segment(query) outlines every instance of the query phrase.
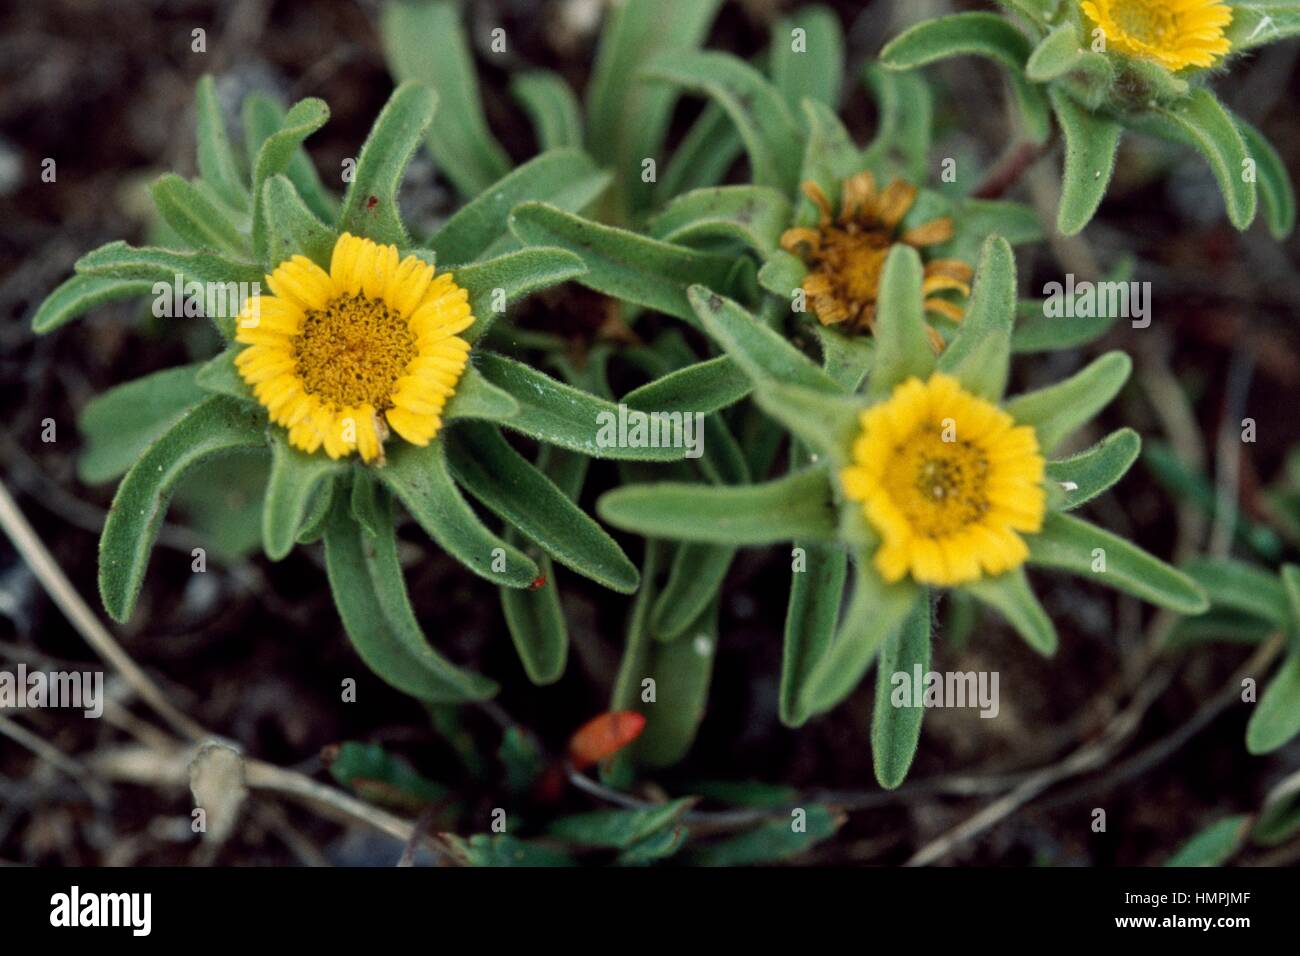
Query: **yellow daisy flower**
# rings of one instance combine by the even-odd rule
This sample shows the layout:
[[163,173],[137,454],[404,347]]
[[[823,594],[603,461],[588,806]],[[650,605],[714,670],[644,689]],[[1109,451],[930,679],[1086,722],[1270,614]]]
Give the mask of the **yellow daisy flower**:
[[[825,325],[843,324],[845,331],[857,332],[866,329],[873,330],[879,284],[886,256],[895,244],[902,243],[920,250],[948,241],[953,235],[952,220],[944,216],[899,233],[900,222],[915,202],[917,187],[896,178],[879,192],[872,172],[862,171],[842,183],[841,210],[836,218],[825,194],[815,182],[803,182],[802,191],[819,208],[819,228],[789,228],[781,237],[781,248],[801,256],[810,269],[801,285],[820,322]],[[958,321],[964,316],[962,307],[933,293],[953,290],[968,297],[973,270],[967,263],[954,259],[937,259],[926,264],[924,271],[925,309]],[[934,329],[927,329],[936,352],[943,348],[943,339]]]
[[909,573],[919,583],[948,587],[1010,570],[1024,563],[1029,552],[1018,532],[1039,532],[1045,512],[1044,463],[1034,429],[1016,425],[1010,415],[993,404],[963,390],[955,378],[936,372],[925,382],[913,377],[896,388],[889,399],[861,413],[862,430],[852,446],[852,463],[840,472],[846,498],[861,502],[866,518],[883,539],[873,561],[885,581],[896,582]]
[[1152,60],[1173,71],[1189,67],[1209,67],[1231,49],[1224,32],[1233,17],[1231,7],[1220,0],[1084,0],[1080,8],[1102,31],[1109,49],[1137,58]]
[[235,359],[238,370],[272,420],[287,429],[290,444],[310,454],[321,448],[334,460],[358,451],[365,463],[380,460],[390,430],[415,445],[426,446],[442,426],[441,412],[452,395],[469,358],[470,344],[458,335],[474,323],[467,291],[456,284],[451,273],[436,274],[434,267],[411,255],[399,262],[397,248],[345,233],[336,241],[328,272],[301,254],[282,262],[265,280],[273,295],[250,296],[239,316],[236,340],[248,346]]

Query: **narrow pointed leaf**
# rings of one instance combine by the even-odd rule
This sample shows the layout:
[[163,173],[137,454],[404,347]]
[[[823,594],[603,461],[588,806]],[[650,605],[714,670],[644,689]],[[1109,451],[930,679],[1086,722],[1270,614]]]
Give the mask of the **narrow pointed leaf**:
[[797,541],[795,547],[803,551],[807,567],[793,572],[785,622],[779,697],[779,713],[782,723],[791,727],[801,726],[812,715],[805,705],[807,683],[816,665],[831,644],[834,637],[847,575],[848,557],[843,547],[810,541]]
[[697,190],[678,196],[646,225],[651,236],[662,241],[688,245],[701,240],[737,241],[764,257],[776,251],[780,236],[789,224],[791,215],[790,204],[779,191],[760,186],[723,186]]
[[1205,828],[1185,844],[1162,865],[1166,867],[1207,867],[1220,866],[1228,862],[1238,851],[1250,830],[1252,820],[1251,816],[1243,814],[1227,817]]
[[913,182],[922,181],[926,175],[932,136],[933,96],[925,80],[920,75],[894,72],[870,61],[863,67],[863,79],[875,99],[879,116],[876,136],[863,154],[865,164],[883,163],[897,166]]
[[262,513],[262,530],[264,550],[271,560],[278,561],[291,551],[302,528],[321,482],[343,471],[345,466],[323,454],[307,454],[291,446],[283,429],[273,428],[271,432],[271,466]]
[[935,355],[927,337],[923,308],[921,259],[914,248],[896,243],[887,257],[882,274],[878,299],[875,360],[868,386],[868,395],[885,396],[910,377],[927,378],[935,367]]
[[871,568],[859,563],[854,576],[854,590],[840,625],[831,644],[817,661],[804,687],[801,710],[808,715],[823,713],[835,707],[856,688],[885,641],[901,627],[918,603],[927,603],[926,592],[909,581],[887,584]]
[[401,442],[390,451],[387,464],[379,471],[380,480],[393,492],[416,521],[437,544],[475,573],[502,586],[521,588],[531,585],[538,575],[538,567],[520,551],[491,532],[474,512],[452,480],[448,467],[443,441],[436,440],[423,448]]
[[[1257,128],[1238,118],[1238,123],[1251,157],[1255,161],[1260,201],[1270,234],[1278,241],[1285,239],[1294,229],[1296,218],[1296,199],[1294,187],[1284,162],[1275,149]],[[1300,22],[1300,12],[1296,18]]]
[[198,167],[202,178],[228,203],[237,209],[247,209],[249,197],[245,176],[236,153],[231,144],[221,107],[217,97],[213,78],[208,74],[199,79],[196,92]]
[[965,590],[999,613],[1034,650],[1047,657],[1054,656],[1058,645],[1058,637],[1054,626],[1034,594],[1022,569],[1018,568],[991,578],[985,578],[965,586]]
[[416,141],[428,130],[427,145],[436,163],[465,198],[477,195],[510,170],[510,158],[488,129],[469,45],[461,20],[459,4],[452,2],[402,2],[384,3],[380,19],[380,31],[385,57],[394,76],[401,81],[416,81],[431,91],[440,103],[431,125],[426,120]]
[[912,685],[912,701],[901,706],[894,705],[894,674],[903,673],[911,685],[918,670],[922,675],[929,671],[931,651],[931,611],[928,601],[917,601],[900,627],[882,644],[877,670],[877,684],[871,729],[873,765],[877,781],[886,789],[895,789],[903,782],[917,750],[925,709],[920,700],[921,688]]
[[206,397],[207,393],[195,383],[196,364],[160,371],[109,389],[89,402],[78,417],[78,429],[88,441],[78,460],[78,476],[84,483],[93,484],[109,481],[124,474],[153,442],[164,433],[187,411]]
[[[437,97],[428,88],[414,83],[404,83],[396,88],[376,120],[358,156],[352,182],[348,186],[338,223],[339,230],[402,247],[408,246],[409,238],[400,218],[397,197],[407,167],[422,137],[433,119]],[[390,4],[386,9],[405,8],[404,4]]]
[[626,593],[635,591],[638,581],[636,568],[613,539],[534,466],[514,450],[491,424],[464,422],[448,438],[448,460],[458,481],[489,509],[523,533],[557,561],[611,589]]
[[726,112],[716,102],[709,102],[675,149],[661,173],[655,189],[656,205],[662,205],[673,197],[695,189],[713,186],[722,181],[732,166],[744,151],[744,144]]
[[1215,608],[1242,612],[1266,621],[1279,631],[1291,627],[1291,613],[1286,592],[1277,575],[1243,561],[1227,558],[1195,558],[1180,566],[1183,571],[1200,585]]
[[1031,563],[1067,571],[1120,590],[1153,604],[1186,614],[1196,614],[1208,609],[1209,603],[1204,592],[1192,579],[1122,538],[1075,518],[1056,512],[1048,512],[1041,532],[1027,536]]
[[599,169],[587,154],[578,149],[566,148],[548,151],[515,169],[461,207],[428,241],[436,254],[439,268],[467,263],[488,255],[505,253],[517,244],[509,230],[509,215],[519,203],[531,200],[543,200],[560,209],[576,212],[586,206],[604,190],[610,181],[610,174]]
[[235,216],[182,177],[168,172],[154,182],[150,189],[155,206],[163,220],[192,247],[209,249],[247,259],[252,255],[252,246],[247,235],[241,232]]
[[773,186],[791,193],[797,185],[800,136],[799,124],[779,92],[752,67],[733,56],[724,53],[691,51],[674,53],[655,58],[648,66],[644,74],[648,79],[666,82],[709,96],[727,112],[739,133],[749,156],[752,180],[756,185]]
[[330,268],[332,253],[337,237],[336,233],[320,221],[308,207],[291,182],[283,175],[271,176],[264,186],[262,212],[266,226],[266,259],[273,263],[281,262],[298,253],[305,255],[326,270]]
[[694,741],[707,706],[708,694],[718,643],[718,603],[715,598],[689,626],[682,639],[667,643],[651,643],[647,649],[650,666],[646,675],[655,681],[656,699],[653,705],[643,705],[647,718],[645,728],[630,749],[632,759],[639,765],[655,768],[672,766],[686,756]]
[[1122,126],[1112,119],[1087,110],[1065,93],[1053,87],[1051,94],[1052,105],[1065,139],[1065,155],[1060,205],[1058,211],[1058,228],[1063,235],[1073,235],[1081,231],[1093,217],[1106,191],[1112,176]]
[[1141,451],[1141,440],[1137,433],[1128,427],[1114,432],[1093,447],[1067,459],[1049,462],[1046,468],[1046,477],[1062,486],[1058,510],[1067,511],[1075,509],[1106,491],[1125,475]]
[[146,279],[125,279],[86,275],[73,275],[62,283],[43,300],[32,319],[32,331],[39,335],[50,332],[103,304],[146,296],[152,291],[154,283]]
[[[780,20],[772,27],[769,69],[773,84],[783,96],[791,111],[797,115],[803,100],[808,97],[834,108],[838,105],[844,69],[843,36],[838,17],[832,10],[822,6],[807,6]],[[795,30],[800,31],[797,42]]]
[[659,641],[671,641],[681,637],[717,596],[735,555],[735,548],[686,542],[675,548],[668,579],[653,606],[651,618],[651,629]]
[[975,277],[973,290],[962,321],[955,336],[938,360],[937,369],[954,376],[967,391],[991,400],[1000,399],[1005,389],[1009,368],[1010,343],[1016,305],[1016,281],[1015,260],[1010,245],[1000,237],[991,235],[984,245]]
[[720,357],[689,365],[656,379],[626,394],[621,401],[630,408],[645,410],[696,412],[707,414],[732,406],[750,393],[753,387],[751,380],[730,356]]
[[1101,356],[1073,376],[1055,385],[1017,396],[1006,403],[1005,408],[1019,424],[1029,425],[1035,428],[1041,450],[1047,455],[1063,440],[1093,417],[1113,399],[1127,380],[1132,368],[1132,361],[1124,352],[1112,351]]
[[1300,732],[1300,651],[1293,650],[1265,688],[1247,725],[1246,742],[1248,752],[1257,755],[1269,753],[1283,746]]
[[694,322],[695,314],[687,300],[685,289],[696,282],[715,289],[726,289],[735,262],[732,257],[704,253],[641,236],[635,233],[586,220],[544,203],[530,202],[517,206],[510,219],[512,231],[527,245],[561,246],[579,254],[589,271],[579,279],[582,284],[599,292]]
[[599,458],[634,461],[674,461],[683,458],[687,449],[683,447],[632,447],[618,442],[619,409],[616,405],[560,382],[535,369],[495,353],[485,352],[476,359],[479,370],[489,382],[512,396],[519,406],[519,412],[501,423],[507,427],[544,442]]
[[587,269],[580,257],[564,249],[539,247],[520,250],[458,268],[453,273],[454,280],[469,292],[469,303],[477,321],[465,334],[470,341],[475,341],[487,331],[500,313],[498,306],[505,307],[536,292],[583,276]]
[[829,541],[834,535],[836,517],[827,476],[822,469],[809,469],[768,483],[743,486],[714,486],[671,482],[625,486],[607,493],[597,502],[597,511],[605,521],[622,529],[653,537],[737,546],[767,544],[804,537]]
[[298,102],[286,114],[280,128],[263,142],[257,154],[252,173],[253,216],[252,225],[254,250],[257,261],[263,261],[268,253],[268,230],[266,220],[264,187],[270,177],[287,172],[294,159],[299,156],[302,142],[310,135],[323,126],[329,117],[329,109],[324,100],[309,98]]
[[544,151],[561,148],[582,146],[582,121],[579,104],[573,92],[562,77],[550,70],[538,70],[520,74],[511,80],[511,92],[524,108],[532,121],[540,149]]
[[842,394],[842,389],[811,360],[801,353],[776,331],[756,320],[751,314],[731,300],[700,286],[692,286],[689,292],[690,303],[705,329],[751,379],[756,384],[771,382],[796,385],[832,394]]
[[130,618],[140,590],[147,563],[172,494],[181,478],[190,468],[217,455],[239,449],[262,447],[265,443],[265,420],[245,407],[221,396],[209,398],[192,408],[164,434],[154,442],[120,482],[100,539],[99,588],[105,608],[114,620],[124,622]]
[[485,699],[496,694],[497,684],[487,678],[458,667],[434,650],[426,639],[411,608],[397,554],[391,521],[379,537],[369,537],[349,515],[346,503],[337,502],[325,535],[326,570],[338,612],[353,646],[369,668],[394,688],[430,703],[458,703]]
[[[339,201],[322,183],[318,172],[304,149],[300,145],[292,154],[283,172],[312,213],[323,222],[332,224],[338,217]],[[256,91],[245,98],[242,109],[245,134],[245,148],[250,169],[255,169],[261,145],[282,129],[286,112],[274,99]]]

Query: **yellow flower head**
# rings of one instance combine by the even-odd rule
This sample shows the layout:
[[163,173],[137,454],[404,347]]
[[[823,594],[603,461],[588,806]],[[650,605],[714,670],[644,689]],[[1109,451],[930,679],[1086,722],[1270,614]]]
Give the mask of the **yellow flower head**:
[[357,451],[367,463],[383,457],[383,443],[391,430],[412,444],[426,446],[442,426],[441,414],[467,363],[471,344],[457,336],[474,322],[466,290],[458,286],[450,273],[436,274],[434,267],[411,255],[399,262],[397,248],[344,233],[334,245],[329,272],[300,254],[281,263],[265,280],[274,295],[251,296],[239,316],[236,340],[249,346],[236,357],[237,368],[273,421],[288,429],[289,443],[310,454],[321,448],[334,460]]
[[[843,324],[845,331],[873,330],[880,278],[886,257],[894,244],[903,243],[919,250],[948,241],[954,235],[951,218],[937,218],[900,233],[900,223],[916,199],[917,187],[896,178],[878,192],[873,174],[864,170],[843,182],[839,217],[833,216],[829,201],[816,182],[804,182],[801,189],[818,208],[820,215],[818,228],[790,228],[781,237],[781,247],[801,256],[810,268],[801,285],[820,322],[825,325]],[[926,264],[924,274],[925,307],[958,322],[964,313],[960,305],[931,294],[954,289],[962,296],[969,296],[972,267],[957,259],[937,259]],[[943,348],[943,339],[932,329],[928,330],[936,351]]]
[[852,448],[853,463],[842,470],[841,481],[847,499],[862,502],[865,516],[883,540],[873,562],[884,579],[893,583],[908,574],[923,585],[954,586],[1021,566],[1029,552],[1018,532],[1039,532],[1045,511],[1044,464],[1034,429],[1017,425],[1006,411],[963,390],[954,378],[936,372],[927,382],[912,378],[897,387],[889,399],[861,413],[861,431]]
[[1230,51],[1230,44],[1224,33],[1233,16],[1230,6],[1220,0],[1082,0],[1081,9],[1102,31],[1109,49],[1137,58],[1152,60],[1172,71],[1193,67],[1208,67]]

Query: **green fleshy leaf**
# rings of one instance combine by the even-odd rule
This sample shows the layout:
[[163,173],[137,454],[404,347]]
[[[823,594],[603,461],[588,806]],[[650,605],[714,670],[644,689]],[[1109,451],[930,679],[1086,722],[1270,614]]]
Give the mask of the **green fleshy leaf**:
[[530,200],[543,200],[563,210],[577,211],[591,203],[610,183],[610,174],[598,169],[587,154],[578,149],[557,149],[539,155],[504,177],[461,207],[429,240],[430,247],[434,250],[440,267],[461,264],[510,251],[519,244],[509,233],[509,216],[519,203]]
[[237,345],[229,347],[212,359],[200,365],[194,377],[195,384],[206,391],[236,399],[245,403],[257,404],[249,386],[242,380],[234,360],[242,350],[242,346]]
[[551,70],[538,70],[519,74],[511,79],[510,92],[524,108],[532,121],[539,146],[542,151],[568,147],[582,147],[583,136],[581,110],[575,95],[563,78]]
[[456,387],[455,393],[448,403],[444,412],[444,419],[449,422],[459,419],[479,419],[499,422],[512,417],[519,412],[519,405],[510,394],[491,384],[472,364],[467,366]]
[[799,171],[798,165],[802,135],[798,122],[778,90],[749,65],[728,53],[690,51],[658,56],[648,64],[644,75],[649,79],[670,83],[712,98],[727,112],[738,131],[749,156],[752,183],[762,186],[773,186],[791,194],[796,187]]
[[1220,820],[1199,832],[1164,863],[1164,867],[1216,867],[1227,863],[1238,851],[1250,829],[1252,818],[1248,815],[1235,815]]
[[[633,599],[627,622],[623,654],[611,693],[609,711],[640,709],[640,683],[649,667],[651,643],[648,621],[655,583],[658,575],[664,548],[663,543],[647,539],[640,574],[642,585]],[[616,761],[626,765],[626,750],[617,756]]]
[[644,65],[657,55],[699,47],[719,7],[721,0],[629,0],[608,9],[587,91],[587,142],[601,166],[619,171],[614,199],[621,210],[636,211],[648,205],[655,192],[651,184],[643,183],[638,174],[644,159],[658,157],[679,93],[670,87],[642,82],[641,75]]
[[[310,210],[321,222],[333,223],[338,216],[339,201],[322,183],[319,175],[304,149],[300,147],[294,150],[283,172]],[[280,131],[285,121],[285,112],[279,104],[265,94],[254,92],[245,98],[242,109],[245,132],[245,146],[249,168],[255,169],[260,149],[263,143]]]
[[[1017,304],[1018,322],[1012,334],[1012,353],[1023,354],[1063,350],[1087,344],[1101,337],[1115,324],[1123,310],[1106,308],[1098,311],[1110,313],[1093,317],[1081,316],[1067,318],[1064,314],[1050,315],[1053,304],[1064,307],[1066,290],[1062,287],[1059,300],[1022,300]],[[1132,279],[1135,262],[1131,256],[1125,256],[1108,272],[1103,282],[1125,286]]]
[[1261,695],[1247,726],[1246,739],[1247,750],[1253,755],[1263,755],[1279,749],[1300,733],[1300,650],[1292,650]]
[[321,482],[343,471],[346,466],[321,454],[308,454],[290,446],[283,428],[272,428],[270,432],[271,466],[262,513],[262,534],[264,550],[271,561],[281,560],[291,551],[302,528]]
[[1201,586],[1215,609],[1227,609],[1244,613],[1267,622],[1275,629],[1285,630],[1291,627],[1291,611],[1285,589],[1277,575],[1243,561],[1227,558],[1202,558],[1198,557],[1184,563],[1180,568]]
[[764,257],[776,251],[781,234],[791,221],[790,203],[776,190],[759,186],[717,186],[696,190],[677,197],[647,224],[649,235],[661,241],[689,245],[702,240],[737,241]]
[[822,804],[813,804],[806,807],[793,809],[792,814],[803,815],[803,828],[792,827],[792,817],[772,819],[745,833],[714,843],[702,845],[691,850],[685,860],[691,866],[745,866],[777,862],[796,857],[834,834],[846,818]]
[[697,802],[697,798],[690,797],[672,801],[661,806],[648,809],[608,809],[561,817],[548,827],[547,834],[572,844],[589,847],[607,847],[624,850],[659,831],[675,827],[686,812]]
[[655,601],[651,617],[651,629],[659,641],[672,641],[682,637],[718,594],[735,555],[735,548],[692,543],[682,543],[675,549],[667,582]]
[[265,140],[258,151],[253,167],[252,184],[253,206],[252,229],[255,258],[264,262],[269,253],[268,228],[265,221],[264,192],[265,184],[273,176],[287,172],[295,158],[301,155],[300,146],[305,139],[323,126],[329,117],[329,108],[324,101],[312,97],[300,101],[288,111],[279,130]]
[[1046,101],[1041,91],[1025,79],[1023,74],[1031,49],[1027,38],[1006,19],[993,13],[971,12],[950,15],[922,22],[900,34],[883,48],[880,55],[881,62],[890,69],[902,70],[920,67],[948,57],[971,54],[988,58],[1007,68],[1007,76],[1029,135],[1036,143],[1045,142],[1051,130]]
[[722,181],[731,167],[744,151],[744,144],[726,112],[716,102],[709,102],[678,145],[663,170],[655,187],[656,205],[661,206],[673,197],[695,189],[713,186]]
[[1238,118],[1238,123],[1250,155],[1255,160],[1259,194],[1268,228],[1273,238],[1280,241],[1288,237],[1294,228],[1296,219],[1296,200],[1294,187],[1284,162],[1270,143],[1256,127]]
[[863,154],[864,166],[896,167],[913,183],[926,179],[932,137],[933,97],[927,82],[918,74],[892,72],[873,62],[869,62],[863,66],[863,79],[875,100],[879,116],[876,136]]
[[269,455],[265,448],[242,449],[207,461],[201,467],[190,470],[176,487],[171,506],[178,516],[178,520],[204,542],[209,556],[230,562],[249,557],[261,546],[261,513],[269,467]]
[[1251,835],[1252,842],[1269,847],[1281,846],[1291,841],[1300,830],[1300,797],[1293,788],[1289,792],[1280,786],[1271,794],[1269,799],[1261,809]]
[[1186,650],[1210,643],[1234,643],[1256,646],[1268,640],[1276,631],[1273,625],[1256,616],[1212,607],[1210,611],[1196,617],[1180,619],[1166,632],[1162,647],[1171,651]]
[[1054,505],[1058,510],[1067,511],[1077,508],[1106,491],[1124,476],[1141,452],[1141,438],[1131,428],[1122,428],[1112,433],[1094,446],[1067,459],[1049,462],[1046,467],[1046,479],[1063,485],[1059,504]]
[[772,482],[743,486],[716,486],[671,482],[625,486],[606,493],[597,503],[597,511],[603,519],[614,526],[647,536],[724,545],[761,545],[805,537],[817,540],[830,540],[834,538],[835,512],[830,497],[830,483],[824,470],[812,468]]
[[694,322],[695,314],[686,298],[686,288],[695,283],[726,290],[734,264],[734,257],[703,253],[641,236],[635,233],[586,220],[544,203],[530,202],[518,205],[510,218],[511,228],[520,240],[530,245],[559,246],[578,253],[589,270],[579,281],[589,288],[626,301]]
[[812,714],[805,705],[807,683],[817,662],[822,658],[833,639],[847,575],[848,556],[842,547],[809,541],[797,541],[795,547],[803,550],[806,568],[793,573],[785,623],[779,698],[779,713],[782,723],[791,727],[801,727]]
[[[353,178],[347,189],[338,222],[339,231],[404,248],[409,244],[409,237],[399,215],[397,195],[409,163],[421,139],[433,120],[437,98],[428,88],[412,83],[404,83],[395,89],[374,123],[358,156]],[[390,4],[386,9],[406,8],[404,4]]]
[[607,587],[623,593],[632,593],[639,583],[636,568],[615,541],[564,494],[544,474],[514,450],[491,424],[465,422],[453,430],[448,439],[448,460],[459,483],[490,510],[523,533],[557,561]]
[[244,174],[238,156],[232,146],[218,99],[213,78],[205,74],[197,83],[196,94],[198,166],[202,179],[212,187],[223,200],[238,210],[248,210],[249,196]]
[[194,406],[150,447],[124,477],[116,493],[100,540],[99,585],[103,605],[113,619],[124,624],[130,617],[138,597],[147,563],[174,489],[187,470],[219,454],[245,448],[265,446],[265,420],[237,403],[217,395]]
[[647,865],[675,854],[686,844],[689,834],[686,827],[678,827],[671,829],[661,830],[637,843],[617,856],[615,866],[636,866]]
[[630,747],[632,759],[639,765],[657,768],[672,766],[686,756],[694,741],[705,711],[718,640],[718,603],[715,598],[689,626],[683,639],[667,643],[652,644],[648,649],[649,667],[647,673],[655,682],[657,697],[653,705],[642,705],[647,721],[642,733]]
[[96,484],[113,480],[126,472],[153,442],[163,434],[188,410],[206,397],[206,392],[195,383],[196,364],[160,371],[109,389],[86,404],[78,420],[78,428],[88,441],[77,462],[78,477],[83,483]]
[[[203,312],[212,320],[224,337],[233,337],[235,317],[244,304],[241,286],[259,288],[265,276],[259,266],[206,251],[182,252],[156,247],[132,247],[123,241],[114,241],[82,256],[76,263],[77,273],[103,278],[148,281],[151,289],[160,283],[172,288],[179,282],[184,285],[194,282],[202,284]],[[178,310],[189,293],[182,287],[180,300],[173,305]]]
[[779,298],[792,303],[795,295],[800,290],[802,281],[808,271],[806,266],[801,259],[783,250],[779,250],[771,255],[759,270],[758,281],[761,287]]
[[[683,447],[625,447],[617,441],[618,406],[560,382],[526,365],[493,353],[482,353],[477,360],[478,368],[490,383],[510,394],[519,405],[519,412],[501,424],[543,442],[583,453],[591,457],[631,461],[675,461],[683,458],[687,450]],[[602,441],[600,435],[608,429],[613,431],[612,441]]]
[[1199,88],[1166,106],[1157,106],[1133,119],[1135,127],[1165,138],[1191,146],[1201,152],[1211,167],[1223,195],[1229,219],[1238,230],[1245,230],[1254,219],[1257,203],[1256,183],[1245,179],[1243,173],[1250,155],[1236,119],[1207,88]]
[[[453,2],[413,2],[402,0],[383,5],[380,20],[380,32],[386,59],[394,76],[401,81],[417,81],[433,93],[439,104],[436,116],[424,121],[415,142],[427,132],[427,144],[436,164],[465,198],[476,196],[511,169],[510,158],[488,129],[469,45],[461,20],[459,5]],[[409,152],[400,163],[403,168],[409,159]]]
[[751,380],[730,356],[720,357],[689,365],[660,377],[626,394],[621,401],[631,409],[692,412],[707,414],[729,407],[747,396],[753,390]]
[[1051,102],[1065,139],[1065,156],[1057,226],[1062,235],[1074,235],[1081,231],[1093,217],[1107,189],[1114,169],[1116,152],[1123,127],[1113,119],[1088,110],[1054,87],[1051,92]]
[[398,444],[389,452],[387,464],[378,471],[379,479],[394,493],[414,519],[437,544],[476,574],[502,586],[521,588],[530,586],[538,575],[538,567],[527,556],[492,533],[477,516],[453,482],[449,471],[443,441],[435,440],[423,448],[405,443]]
[[1280,575],[1286,595],[1290,614],[1290,630],[1300,632],[1300,566],[1288,563],[1282,565],[1280,569]]
[[[544,581],[541,585],[524,589],[498,588],[503,612],[517,653],[529,679],[538,686],[554,683],[563,675],[568,655],[569,635],[550,558],[543,553],[539,557],[538,566]],[[576,501],[585,480],[589,461],[586,457],[566,450],[543,446],[537,465],[571,501]],[[505,536],[507,541],[516,545],[523,536],[515,529],[510,527]]]
[[[769,70],[773,84],[780,92],[791,110],[797,114],[804,99],[810,98],[834,108],[838,105],[844,69],[844,40],[838,17],[832,10],[822,6],[810,6],[801,8],[776,22],[771,31]],[[796,30],[801,31],[796,49]]]
[[823,356],[823,367],[827,374],[843,388],[855,394],[870,372],[874,362],[875,345],[872,337],[845,335],[816,322],[812,327],[821,345]]
[[1234,16],[1225,31],[1233,55],[1261,46],[1300,35],[1300,6],[1293,0],[1235,0],[1230,4]]
[[1022,569],[1017,568],[994,577],[986,578],[964,586],[964,590],[998,612],[1034,650],[1046,657],[1054,656],[1058,646],[1058,636],[1053,624],[1034,594]]
[[779,383],[796,385],[830,394],[842,394],[842,389],[813,362],[795,348],[782,335],[760,322],[734,302],[697,284],[688,291],[690,303],[705,329],[755,383]]
[[252,247],[246,234],[241,232],[235,215],[182,177],[169,173],[156,180],[150,189],[154,204],[163,220],[188,244],[197,249],[208,249],[246,259],[252,255]]
[[[869,165],[856,145],[848,131],[832,109],[819,101],[808,99],[802,105],[802,112],[808,131],[803,151],[799,177],[800,183],[810,181],[818,184],[829,197],[838,196],[843,180],[860,172]],[[795,223],[800,224],[816,222],[818,213],[811,201],[800,189]]]
[[803,713],[810,716],[828,711],[845,699],[858,685],[881,647],[905,622],[919,603],[929,607],[926,592],[908,580],[886,584],[872,568],[859,560],[854,577],[854,590],[833,641],[816,662],[804,686],[800,707]]
[[922,264],[917,250],[902,244],[895,244],[886,259],[879,286],[875,339],[876,347],[874,366],[867,387],[868,394],[874,397],[888,395],[896,386],[914,376],[925,381],[935,368],[935,356],[927,336],[923,308],[922,283]]
[[464,334],[470,342],[478,340],[491,326],[500,313],[498,304],[508,308],[510,304],[535,292],[584,276],[586,268],[581,258],[562,248],[534,247],[513,252],[458,268],[453,274],[454,280],[469,292],[469,303],[476,320]]
[[913,702],[899,708],[893,705],[893,674],[904,673],[911,682],[917,667],[923,675],[929,670],[931,650],[931,611],[928,601],[917,601],[899,629],[887,638],[881,648],[877,671],[877,684],[871,729],[873,764],[876,779],[885,789],[895,789],[903,782],[917,750],[925,709],[920,700],[921,688],[912,687]]
[[495,694],[498,686],[490,679],[457,667],[431,647],[412,611],[396,549],[392,521],[387,521],[378,537],[371,537],[352,519],[346,502],[337,501],[325,535],[326,570],[335,603],[348,636],[366,666],[392,687],[430,703],[458,703],[485,699]]
[[35,334],[42,335],[57,329],[100,305],[150,295],[154,283],[147,279],[124,279],[85,275],[74,275],[63,282],[43,300],[32,318],[32,329]]
[[263,190],[262,214],[266,221],[266,257],[269,262],[281,262],[300,252],[325,270],[330,269],[333,250],[337,240],[337,234],[321,222],[301,198],[291,182],[283,175],[275,175],[268,180]]
[[771,384],[760,386],[755,394],[756,401],[764,411],[778,421],[816,452],[826,457],[837,466],[845,464],[851,443],[859,428],[859,417],[862,407],[860,400],[844,396],[833,396],[801,387]]
[[1047,83],[1068,76],[1076,77],[1081,82],[1097,88],[1108,88],[1114,79],[1114,69],[1106,56],[1086,48],[1081,40],[1077,23],[1065,22],[1055,27],[1034,49],[1026,63],[1025,74],[1034,83]]
[[958,332],[937,361],[937,370],[954,376],[966,390],[995,402],[1004,392],[1009,371],[1010,342],[1016,303],[1016,277],[1015,260],[1010,246],[1002,237],[990,236],[984,245],[975,277],[973,290]]
[[1073,376],[1057,384],[1011,398],[1004,408],[1020,424],[1030,425],[1035,429],[1042,452],[1047,455],[1062,441],[1103,409],[1121,389],[1131,373],[1132,361],[1124,352],[1112,351],[1101,356]]
[[[1124,539],[1080,520],[1057,512],[1047,512],[1040,533],[1027,535],[1030,562],[1036,565],[1064,570],[1086,578],[1091,578],[1153,604],[1186,614],[1198,614],[1210,607],[1205,593],[1195,581]],[[1104,557],[1104,571],[1092,569]]]
[[[955,233],[951,240],[930,250],[931,257],[960,259],[970,262],[975,262],[987,238],[995,233],[1013,246],[1042,242],[1045,237],[1043,228],[1034,209],[1020,202],[963,197],[951,199],[943,197],[947,208],[936,209],[932,214],[925,210],[924,219],[945,215],[953,220]],[[922,221],[922,210],[914,207],[907,221]],[[937,194],[922,191],[917,202],[918,207],[929,197]]]
[[319,485],[308,512],[303,521],[297,537],[297,544],[311,544],[322,539],[331,516],[336,490],[339,484],[338,480],[327,480]]

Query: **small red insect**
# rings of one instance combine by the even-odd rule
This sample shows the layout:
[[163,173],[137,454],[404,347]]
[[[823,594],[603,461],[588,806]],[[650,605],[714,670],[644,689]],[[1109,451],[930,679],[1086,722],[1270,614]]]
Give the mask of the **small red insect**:
[[378,197],[372,195],[367,198],[366,209],[372,209],[376,206],[378,202]]
[[601,714],[583,725],[572,736],[569,746],[569,759],[575,769],[581,770],[613,755],[632,742],[641,734],[646,722],[645,716],[634,711],[619,711]]
[[538,590],[547,584],[547,578],[544,576],[538,576],[529,584],[529,590],[534,591]]

